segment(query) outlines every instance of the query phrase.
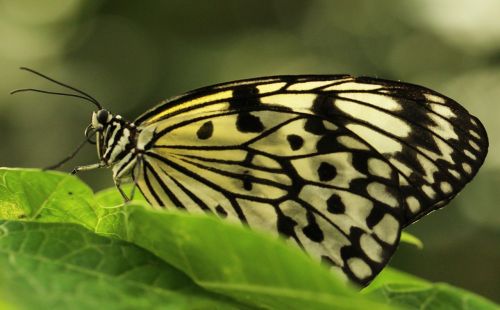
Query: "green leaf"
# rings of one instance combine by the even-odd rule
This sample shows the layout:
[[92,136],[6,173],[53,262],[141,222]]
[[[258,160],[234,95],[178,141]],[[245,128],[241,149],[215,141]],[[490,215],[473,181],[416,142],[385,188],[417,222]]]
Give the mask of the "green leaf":
[[333,308],[337,309],[384,308],[381,304],[359,298],[358,294],[343,284],[322,266],[311,259],[298,249],[264,235],[237,226],[229,225],[209,216],[196,216],[177,211],[165,212],[130,206],[129,221],[129,234],[131,241],[149,250],[186,273],[202,287],[260,307],[275,309],[318,309]]
[[243,307],[220,296],[208,292],[200,288],[182,273],[146,251],[130,243],[103,237],[94,234],[78,225],[25,222],[10,222],[0,221],[0,264],[2,268],[0,275],[0,296],[6,296],[6,301],[20,309],[136,309],[140,308],[211,309],[215,308],[228,309],[239,309]]
[[[213,291],[256,306],[274,309],[323,309],[327,308],[344,309],[358,309],[362,308],[383,309],[384,305],[367,299],[363,300],[356,292],[334,276],[322,266],[294,246],[289,246],[266,235],[252,231],[243,227],[229,224],[211,216],[190,214],[172,209],[155,210],[142,204],[137,205],[129,204],[123,208],[128,211],[127,224],[128,240],[150,251],[187,274],[200,286]],[[122,199],[116,189],[109,189],[96,194],[97,201],[102,204],[121,204]],[[137,203],[144,200],[139,197]]]
[[[54,171],[42,171],[35,169],[18,169],[0,168],[0,219],[11,220],[16,220],[20,219],[54,223],[54,222],[79,224],[93,231],[119,238],[126,239],[126,215],[121,205],[124,200],[114,188],[110,190],[110,200],[106,200],[106,190],[102,193],[97,201],[92,190],[88,186],[75,176]],[[145,201],[138,192],[138,201]]]
[[[19,310],[20,308],[19,306],[15,306],[11,303],[7,301],[13,296],[10,296],[10,294],[5,294],[5,292],[0,292],[0,309],[5,310]],[[0,273],[0,280],[2,280],[3,279]]]
[[403,231],[400,240],[400,242],[405,243],[412,245],[413,245],[419,249],[423,249],[424,246],[422,241],[417,237],[409,233]]
[[[0,216],[9,220],[30,219],[41,223],[18,223],[25,234],[10,234],[9,248],[4,257],[4,267],[12,263],[12,256],[25,258],[13,260],[31,267],[28,272],[12,267],[0,272],[1,285],[0,296],[31,296],[21,299],[21,306],[29,308],[38,304],[54,306],[79,300],[80,295],[72,295],[71,285],[57,285],[57,283],[70,283],[83,275],[67,271],[69,267],[53,256],[44,257],[44,268],[34,268],[38,253],[33,257],[24,257],[23,249],[36,249],[37,238],[48,238],[42,243],[66,248],[74,244],[75,257],[89,269],[88,261],[96,263],[96,258],[114,261],[106,266],[120,266],[127,258],[111,253],[92,250],[76,241],[81,239],[70,233],[68,239],[58,239],[68,235],[59,230],[54,234],[46,234],[41,227],[45,225],[60,225],[73,231],[78,227],[70,224],[40,224],[44,222],[77,223],[103,235],[117,237],[134,243],[149,251],[142,250],[128,243],[89,234],[105,243],[121,242],[144,254],[157,259],[163,266],[161,270],[170,274],[176,272],[171,279],[183,278],[191,281],[192,292],[180,291],[172,301],[185,300],[186,295],[200,297],[201,303],[227,307],[234,306],[229,300],[238,300],[240,308],[245,304],[263,308],[318,309],[330,308],[341,309],[380,309],[389,307],[373,300],[382,298],[393,308],[419,308],[430,305],[436,308],[452,308],[497,309],[496,305],[479,296],[445,284],[434,284],[387,268],[361,295],[346,286],[323,267],[313,261],[301,251],[269,236],[223,222],[213,217],[188,214],[176,211],[154,210],[146,205],[139,194],[133,204],[123,205],[121,197],[114,188],[93,195],[90,189],[75,177],[55,172],[3,169],[0,173]],[[139,307],[147,302],[160,300],[154,289],[140,298],[127,285],[137,285],[129,282],[113,285],[97,277],[87,279],[86,290],[76,292],[106,296],[125,292],[124,303]],[[18,305],[19,300],[4,299],[8,306]],[[43,288],[40,294],[27,294],[39,286]],[[24,228],[30,225],[42,225],[35,229],[36,233]],[[415,239],[404,237],[417,245]],[[40,286],[37,280],[49,287]],[[28,275],[38,279],[34,282]]]
[[56,222],[77,223],[88,228],[94,228],[98,223],[98,219],[104,216],[106,210],[98,209],[91,189],[77,178],[71,175],[54,171],[44,172],[34,169],[15,169],[1,168],[0,173],[0,218],[12,220],[20,219],[35,220],[39,222]]
[[[95,194],[95,199],[98,210],[102,210],[98,216],[97,225],[92,228],[97,233],[117,237],[125,240],[129,240],[128,233],[128,214],[125,207],[123,198],[115,187],[103,190]],[[150,207],[149,206],[145,199],[139,191],[135,190],[132,202],[138,204]],[[123,186],[124,191],[128,193],[132,190],[132,186],[127,184],[128,185]]]
[[[66,222],[77,223],[80,217],[82,225],[102,234],[116,236],[136,244],[149,251],[186,274],[202,287],[246,304],[273,309],[322,309],[326,308],[345,309],[369,308],[374,309],[387,309],[387,306],[363,297],[334,276],[325,268],[310,258],[297,248],[269,236],[251,231],[243,227],[229,224],[212,217],[165,210],[154,210],[150,207],[140,206],[140,200],[131,205],[123,206],[117,192],[113,190],[108,190],[93,197],[86,186],[73,177],[51,172],[2,170],[4,183],[0,182],[0,208],[6,207],[1,201],[17,201],[23,210],[39,210],[36,220],[41,221]],[[28,187],[20,194],[28,196],[32,193],[25,181],[36,179],[40,184],[34,185],[42,188],[37,195],[38,199],[25,201],[16,197],[18,192],[13,190],[10,184],[17,183]],[[71,208],[64,207],[64,199],[70,199],[72,203]],[[68,195],[69,190],[74,193],[78,191],[79,195]],[[45,176],[50,182],[44,188]],[[31,218],[32,212],[26,212],[27,218]],[[66,212],[57,212],[61,208]]]
[[[128,240],[154,253],[187,274],[200,286],[213,291],[256,306],[277,309],[289,308],[296,309],[320,309],[332,307],[339,309],[357,309],[361,307],[370,307],[374,309],[386,307],[370,300],[362,300],[356,292],[334,277],[323,267],[296,248],[287,245],[266,235],[254,232],[240,226],[232,225],[210,216],[188,214],[174,210],[154,210],[150,207],[129,204],[121,210],[126,210],[127,234]],[[115,188],[96,193],[96,200],[103,205],[121,205],[123,200]],[[139,196],[135,203],[144,202],[143,198]]]
[[366,295],[383,298],[391,305],[403,306],[407,309],[429,309],[446,310],[451,309],[462,310],[467,310],[471,309],[478,310],[498,310],[500,307],[487,299],[462,289],[454,287],[445,283],[432,283],[409,274],[389,268],[385,268],[369,287],[365,288],[363,291]]

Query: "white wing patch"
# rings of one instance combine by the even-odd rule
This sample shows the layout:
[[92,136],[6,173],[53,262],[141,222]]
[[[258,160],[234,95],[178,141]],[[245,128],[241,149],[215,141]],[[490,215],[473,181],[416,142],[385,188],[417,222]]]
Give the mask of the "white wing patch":
[[380,152],[386,154],[391,154],[401,152],[403,148],[402,144],[397,140],[383,134],[376,130],[371,128],[364,125],[356,124],[349,124],[345,126],[365,141],[370,141],[370,144],[374,147]]

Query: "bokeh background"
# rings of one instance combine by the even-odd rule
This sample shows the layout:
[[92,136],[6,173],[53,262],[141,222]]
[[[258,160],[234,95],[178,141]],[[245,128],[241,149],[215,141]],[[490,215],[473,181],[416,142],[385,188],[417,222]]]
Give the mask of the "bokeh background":
[[[391,262],[392,266],[433,281],[449,282],[500,302],[500,2],[496,0],[318,1],[267,0],[167,1],[26,0],[0,0],[0,166],[43,167],[54,163],[68,155],[83,138],[83,130],[90,121],[91,105],[75,99],[38,94],[8,95],[13,88],[30,87],[57,90],[55,86],[18,69],[19,65],[31,67],[88,91],[110,110],[132,119],[161,100],[198,87],[236,79],[277,74],[346,73],[387,78],[420,84],[444,93],[461,103],[482,120],[488,131],[491,145],[486,163],[475,179],[447,208],[426,217],[408,229],[425,243],[423,251],[403,244]],[[110,171],[92,171],[80,176],[97,190],[112,185]],[[69,171],[76,165],[96,162],[95,148],[88,146],[75,160],[63,168]]]

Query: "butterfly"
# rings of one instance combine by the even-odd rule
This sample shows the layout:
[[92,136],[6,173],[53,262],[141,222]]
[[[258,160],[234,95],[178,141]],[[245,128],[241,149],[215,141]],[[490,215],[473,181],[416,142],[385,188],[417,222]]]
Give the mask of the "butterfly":
[[112,168],[114,182],[126,200],[127,196],[121,188],[123,182],[132,181],[152,206],[180,208],[193,213],[211,213],[231,221],[242,222],[252,228],[274,232],[294,242],[311,256],[329,264],[335,270],[339,269],[353,281],[362,285],[369,283],[388,262],[397,247],[402,229],[429,213],[446,205],[475,175],[485,159],[488,147],[487,134],[480,121],[455,101],[432,90],[417,85],[374,78],[345,75],[317,75],[273,76],[228,82],[198,89],[162,102],[131,122],[104,109],[96,99],[84,92],[27,68],[23,68],[70,89],[76,93],[60,93],[31,89],[21,89],[13,92],[34,91],[77,97],[90,101],[97,107],[86,130],[86,144],[94,135],[99,163],[75,168],[75,172],[103,167]]

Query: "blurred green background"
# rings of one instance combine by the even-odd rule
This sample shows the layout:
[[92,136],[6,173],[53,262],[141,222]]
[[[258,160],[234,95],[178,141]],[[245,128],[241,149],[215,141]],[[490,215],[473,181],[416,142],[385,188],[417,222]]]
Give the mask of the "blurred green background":
[[[395,79],[423,85],[450,96],[465,106],[484,123],[490,138],[490,152],[485,164],[475,179],[448,207],[425,218],[408,229],[422,239],[426,247],[422,251],[403,243],[391,262],[392,266],[430,280],[448,282],[500,301],[500,104],[500,2],[496,0],[330,1],[253,0],[177,1],[0,0],[0,166],[43,167],[54,163],[68,155],[83,138],[83,130],[90,121],[92,106],[85,102],[69,98],[38,94],[8,95],[13,88],[30,87],[56,90],[55,86],[18,69],[19,65],[31,67],[89,92],[110,110],[132,119],[162,99],[199,87],[236,79],[277,74],[346,73]],[[98,190],[112,185],[110,171],[95,171],[82,174],[82,178]],[[69,171],[76,165],[96,162],[95,148],[88,146],[76,159],[64,168]]]

